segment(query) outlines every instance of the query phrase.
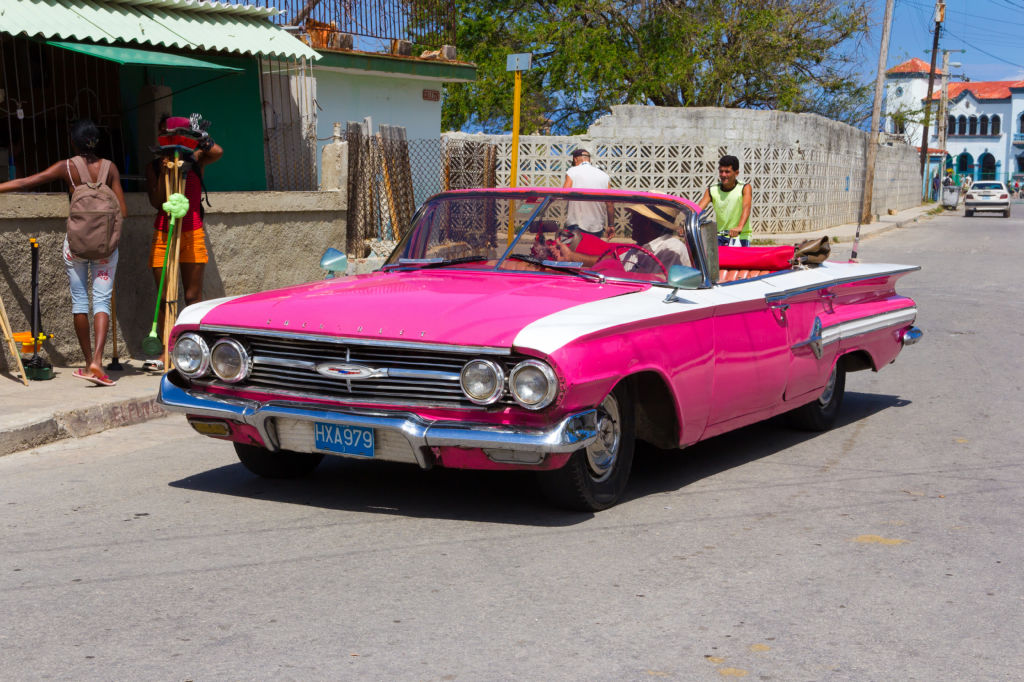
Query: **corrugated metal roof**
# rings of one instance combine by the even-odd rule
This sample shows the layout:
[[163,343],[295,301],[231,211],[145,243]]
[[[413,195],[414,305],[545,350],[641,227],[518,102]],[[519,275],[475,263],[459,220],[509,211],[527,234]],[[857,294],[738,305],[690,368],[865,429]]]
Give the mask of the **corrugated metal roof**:
[[319,55],[311,48],[266,19],[274,10],[250,6],[191,0],[4,0],[0,6],[0,32],[53,39],[69,39],[107,43],[132,43],[173,48],[268,56],[318,59]]

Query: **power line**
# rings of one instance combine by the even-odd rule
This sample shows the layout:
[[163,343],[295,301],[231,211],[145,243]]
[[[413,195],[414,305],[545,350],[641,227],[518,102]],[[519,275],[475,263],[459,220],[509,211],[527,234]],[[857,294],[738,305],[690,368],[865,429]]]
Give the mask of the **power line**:
[[965,44],[969,46],[973,49],[992,58],[1011,66],[1018,68],[1024,69],[1024,65],[1012,62],[1009,61],[987,51],[968,41],[962,37],[946,29],[946,32],[951,36],[960,39]]

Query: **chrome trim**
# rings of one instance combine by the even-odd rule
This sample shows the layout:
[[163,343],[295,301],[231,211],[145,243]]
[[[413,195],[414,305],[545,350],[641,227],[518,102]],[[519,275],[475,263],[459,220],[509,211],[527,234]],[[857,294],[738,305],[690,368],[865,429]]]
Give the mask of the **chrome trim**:
[[[549,405],[557,395],[559,384],[557,376],[550,366],[540,360],[528,359],[517,364],[509,374],[509,389],[516,402],[524,408],[532,410],[539,410]],[[527,403],[519,397],[515,384],[515,377],[526,366],[534,367],[540,370],[548,382],[547,390],[541,400],[536,403]]]
[[190,373],[182,371],[176,359],[174,361],[174,365],[182,374],[191,379],[201,377],[208,372],[210,364],[210,347],[201,336],[193,332],[187,332],[180,335],[175,341],[174,348],[170,351],[173,357],[174,350],[181,341],[187,338],[190,338],[198,342],[202,355],[202,360],[199,367],[196,371]]
[[315,370],[317,365],[315,362],[274,357],[257,355],[252,357],[255,365],[267,365],[303,369]]
[[857,319],[826,327],[822,331],[822,345],[826,346],[839,341],[859,336],[902,324],[912,323],[916,319],[917,307],[912,307]]
[[161,378],[157,402],[167,410],[197,416],[225,419],[250,425],[257,429],[266,447],[272,451],[280,448],[273,434],[274,420],[280,417],[394,431],[405,437],[412,447],[419,465],[426,469],[432,464],[428,450],[437,447],[457,447],[547,453],[572,452],[591,445],[597,439],[597,410],[589,409],[565,417],[557,423],[545,429],[540,429],[459,421],[431,421],[409,412],[356,409],[342,410],[305,403],[277,402],[264,403],[221,396],[181,387],[174,383],[175,372],[169,372]]
[[[395,405],[395,399],[376,399],[368,397],[360,397],[346,398],[341,396],[320,394],[309,391],[291,390],[261,385],[249,385],[242,387],[235,385],[223,383],[209,377],[205,377],[193,382],[196,386],[212,386],[234,390],[244,390],[256,393],[287,398],[298,398],[324,400],[340,404],[381,405],[391,406]],[[420,400],[402,397],[401,404],[416,407],[446,409],[457,407],[462,410],[484,410],[487,406],[479,406],[472,404],[453,404],[453,401],[431,400],[426,399]]]
[[200,325],[200,331],[215,333],[238,334],[291,339],[343,345],[422,350],[468,354],[511,355],[511,349],[479,346],[467,346],[366,338],[356,338],[260,329],[214,325]]
[[[477,405],[489,405],[495,403],[502,397],[505,387],[505,376],[503,368],[492,360],[474,359],[465,363],[460,373],[459,380],[460,387],[463,393],[469,401]],[[491,370],[495,378],[495,388],[491,393],[484,398],[476,398],[466,389],[464,376],[467,368],[474,363],[481,363]]]
[[[211,368],[214,375],[220,380],[230,384],[236,384],[243,381],[251,375],[252,371],[252,359],[243,344],[237,340],[229,337],[223,337],[214,343],[210,350],[211,360]],[[238,375],[233,377],[225,377],[220,375],[212,361],[212,357],[218,347],[223,345],[229,346],[235,349],[239,355],[241,367]]]
[[386,376],[394,378],[425,379],[433,379],[456,382],[460,381],[460,375],[455,373],[435,370],[414,370],[398,368],[385,368],[384,371]]
[[[896,274],[901,274],[920,270],[921,266],[907,266],[897,269],[846,277],[809,285],[805,285],[777,292],[765,294],[765,301],[770,304],[774,302],[798,295],[864,280],[890,276]],[[750,280],[741,280],[745,282]]]
[[913,345],[920,341],[923,336],[923,332],[920,328],[913,326],[903,331],[901,335],[901,340],[904,346]]
[[822,324],[820,318],[816,316],[808,340],[792,345],[790,349],[795,350],[802,347],[809,347],[817,359],[821,359],[822,355],[823,345]]

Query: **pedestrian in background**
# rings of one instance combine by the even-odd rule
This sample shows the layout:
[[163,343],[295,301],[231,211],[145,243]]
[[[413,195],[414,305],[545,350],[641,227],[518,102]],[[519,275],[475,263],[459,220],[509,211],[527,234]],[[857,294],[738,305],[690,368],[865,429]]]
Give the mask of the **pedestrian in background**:
[[[600,236],[611,237],[614,231],[614,210],[610,202],[580,201],[571,201],[567,209],[567,227],[577,227],[582,230]],[[611,180],[608,174],[592,165],[589,150],[577,149],[572,152],[572,165],[567,172],[563,187],[582,189],[608,189]]]
[[749,183],[738,182],[740,164],[738,158],[731,155],[721,157],[718,170],[719,182],[706,189],[699,203],[699,207],[703,212],[710,203],[714,207],[720,244],[726,245],[738,241],[741,246],[745,247],[749,246],[751,231],[749,222],[752,200],[752,192]]
[[[112,294],[118,260],[117,237],[120,227],[120,220],[116,220],[116,228],[112,241],[104,251],[108,255],[93,257],[74,253],[66,235],[62,249],[63,261],[69,280],[72,304],[73,324],[87,367],[74,371],[74,376],[102,386],[113,386],[116,382],[104,373],[102,364],[104,348],[109,327]],[[72,123],[71,142],[74,153],[72,157],[59,161],[40,173],[0,184],[0,192],[19,191],[57,181],[63,181],[69,193],[69,199],[77,199],[76,190],[97,194],[103,186],[113,193],[110,210],[115,212],[119,209],[121,219],[126,215],[126,207],[117,166],[109,160],[100,158],[96,152],[100,139],[99,129],[91,120],[83,119]],[[89,311],[90,307],[89,296],[90,272],[91,279],[94,340],[90,336]],[[95,220],[97,216],[76,216],[74,210],[69,211],[69,232],[75,219],[87,221]],[[116,216],[99,216],[100,220],[114,220]]]

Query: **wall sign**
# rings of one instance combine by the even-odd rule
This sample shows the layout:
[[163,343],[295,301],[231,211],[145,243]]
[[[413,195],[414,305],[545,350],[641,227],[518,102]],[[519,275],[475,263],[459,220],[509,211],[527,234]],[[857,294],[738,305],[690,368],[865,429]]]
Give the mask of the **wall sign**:
[[422,99],[426,101],[433,101],[435,102],[440,101],[440,91],[432,89],[424,89],[422,92]]

